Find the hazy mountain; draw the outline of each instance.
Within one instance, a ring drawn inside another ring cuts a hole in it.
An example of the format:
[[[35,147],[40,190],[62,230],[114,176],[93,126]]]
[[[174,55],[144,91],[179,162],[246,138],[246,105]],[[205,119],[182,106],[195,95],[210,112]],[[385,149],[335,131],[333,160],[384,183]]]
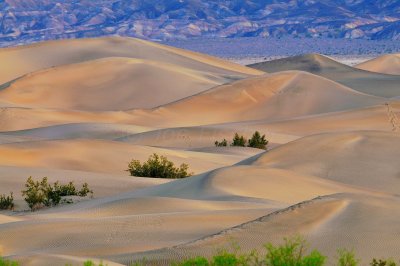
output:
[[[400,1],[396,0],[293,0],[289,1],[279,0],[139,0],[61,0],[57,1],[47,0],[0,0],[0,41],[19,42],[26,42],[44,39],[53,39],[69,37],[86,37],[116,34],[163,40],[170,39],[183,39],[195,36],[237,37],[244,36],[272,36],[277,37],[289,35],[299,37],[313,37],[317,36],[341,38],[390,39],[400,39]]]

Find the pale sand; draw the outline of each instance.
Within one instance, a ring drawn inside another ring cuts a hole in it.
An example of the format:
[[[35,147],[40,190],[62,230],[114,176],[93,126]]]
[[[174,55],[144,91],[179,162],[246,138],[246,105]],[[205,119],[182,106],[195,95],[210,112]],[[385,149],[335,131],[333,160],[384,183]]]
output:
[[[377,58],[375,58],[357,65],[354,67],[368,71],[381,73],[395,75],[400,75],[400,54],[391,54],[389,55],[384,55]]]
[[[166,46],[132,38],[108,37],[103,38],[53,41],[12,48],[5,48],[0,51],[0,60],[2,63],[0,67],[0,84],[4,83],[36,71],[46,69],[57,66],[72,64],[109,57],[123,57],[141,59],[163,62],[176,65],[197,71],[212,72],[220,75],[237,76],[257,75],[263,73],[255,70],[213,57]]]
[[[353,109],[383,103],[385,99],[361,93],[324,78],[306,72],[296,71],[288,71],[242,80],[226,85],[219,86],[197,95],[148,111],[133,111],[132,115],[137,117],[136,123],[145,125],[156,124],[165,126],[163,127],[213,124],[225,122],[234,122],[263,119],[278,120],[310,115]]]
[[[275,72],[290,70],[298,70],[305,71],[319,75],[337,82],[355,90],[372,95],[383,97],[392,97],[399,96],[399,89],[400,77],[398,76],[375,73],[363,70],[340,63],[328,57],[317,54],[309,54],[270,61],[254,64],[249,66],[256,69],[272,73]]]
[[[397,255],[400,212],[399,205],[400,101],[388,98],[400,96],[398,76],[374,73],[352,68],[318,55],[292,58],[260,65],[271,72],[292,69],[296,70],[268,74],[211,57],[135,39],[109,38],[57,41],[0,50],[0,73],[1,86],[0,95],[0,194],[14,191],[17,210],[28,209],[20,193],[28,176],[39,178],[48,176],[50,181],[75,182],[78,186],[87,181],[95,193],[94,198],[33,213],[0,211],[0,251],[4,256],[20,260],[23,265],[80,265],[85,259],[104,260],[109,265],[125,265],[134,259],[148,258],[153,264],[166,265],[172,260],[203,254],[209,256],[219,247],[227,247],[235,240],[245,251],[261,247],[267,241],[280,242],[284,236],[303,234],[312,245],[333,258],[338,247],[354,248],[365,264],[372,257],[392,257]],[[188,163],[195,176],[180,180],[131,177],[125,170],[130,159],[144,160],[154,152],[165,155],[177,164]],[[214,147],[214,140],[231,139],[235,131],[249,138],[256,129],[270,140],[270,151],[236,147]],[[378,63],[394,69],[394,64],[385,61]]]
[[[93,111],[114,111],[138,108],[151,108],[184,98],[229,81],[229,79],[209,72],[194,71],[180,66],[161,62],[128,58],[105,58],[76,64],[64,65],[32,73],[15,80],[7,87],[0,91],[0,99],[20,106]]]

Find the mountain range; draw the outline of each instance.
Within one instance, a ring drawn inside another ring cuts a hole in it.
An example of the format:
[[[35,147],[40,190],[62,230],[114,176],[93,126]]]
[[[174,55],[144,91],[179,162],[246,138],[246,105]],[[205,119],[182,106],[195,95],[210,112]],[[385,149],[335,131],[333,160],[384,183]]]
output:
[[[185,39],[195,37],[250,37],[254,36],[271,37],[293,36],[298,37],[320,37],[358,39],[387,39],[396,40],[400,39],[400,1],[394,0],[377,1],[373,0],[293,0],[289,1],[277,0],[161,0],[62,0],[58,1],[44,0],[2,0],[0,4],[0,41],[9,45],[51,39],[93,37],[115,34],[157,40]]]

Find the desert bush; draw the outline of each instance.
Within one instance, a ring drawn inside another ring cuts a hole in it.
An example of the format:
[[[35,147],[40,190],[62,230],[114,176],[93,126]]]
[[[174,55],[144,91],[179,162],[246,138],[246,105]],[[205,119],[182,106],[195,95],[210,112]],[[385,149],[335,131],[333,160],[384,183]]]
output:
[[[76,196],[85,197],[89,194],[93,195],[93,191],[89,189],[87,182],[83,184],[81,190],[77,191],[77,190],[73,182],[69,182],[68,184],[61,184],[57,181],[52,185],[48,183],[48,178],[44,177],[41,181],[34,181],[32,177],[29,177],[25,185],[26,190],[22,190],[22,195],[25,196],[25,200],[32,211],[44,206],[50,207],[59,205],[61,202],[68,203],[73,203],[65,199],[63,201],[62,197],[69,196]]]
[[[0,266],[19,266],[19,263],[15,261],[7,260],[1,257],[0,258]]]
[[[202,257],[197,257],[195,258],[189,259],[177,264],[174,264],[174,266],[209,266],[210,264],[206,258]]]
[[[247,146],[249,147],[261,149],[267,149],[268,142],[265,137],[265,135],[261,135],[257,130],[248,141],[247,141],[245,137],[240,135],[236,132],[235,134],[230,145],[230,146],[234,146],[245,147],[247,142]],[[217,141],[214,143],[216,147],[223,147],[228,146],[228,143],[226,139],[223,139],[221,142]]]
[[[268,142],[265,138],[265,135],[261,135],[257,130],[248,141],[248,146],[251,147],[261,149],[266,149],[268,144]]]
[[[180,167],[175,167],[174,162],[170,161],[164,156],[160,156],[155,153],[149,157],[147,161],[142,164],[137,160],[132,160],[128,166],[128,170],[132,176],[144,177],[159,178],[178,179],[188,177],[194,173],[189,173],[188,170],[189,168],[187,164],[181,164]]]
[[[9,196],[4,195],[6,194],[0,195],[0,210],[12,210],[14,207],[14,202],[13,193],[11,192]]]
[[[91,197],[92,197],[94,193],[93,190],[90,189],[88,184],[85,182],[82,186],[81,190],[78,191],[77,196],[84,197],[88,196],[90,193]]]
[[[359,265],[360,260],[356,258],[354,251],[349,251],[345,249],[339,249],[338,252],[338,266],[355,266]]]
[[[228,143],[226,139],[223,139],[220,143],[219,141],[215,141],[215,143],[214,143],[216,147],[225,147],[229,144]]]
[[[395,266],[397,265],[393,260],[389,259],[379,259],[379,260],[374,258],[370,264],[372,266]]]
[[[36,181],[34,181],[32,177],[29,177],[25,185],[26,190],[22,190],[22,197],[23,195],[25,200],[28,204],[29,208],[33,211],[39,208],[43,205],[46,200],[45,191],[43,188],[44,179],[42,182]],[[46,181],[47,183],[47,178]]]
[[[99,262],[101,263],[97,265],[97,263],[96,265],[93,261],[87,260],[89,261],[85,261],[83,265],[84,266],[108,266],[104,264],[102,263],[104,262]]]
[[[231,146],[236,146],[245,147],[246,145],[247,140],[242,136],[238,136],[240,135],[237,133],[235,133]]]
[[[267,250],[267,253],[265,261],[267,266],[321,266],[325,264],[326,258],[325,256],[321,255],[319,251],[315,250],[311,251],[308,255],[305,255],[307,248],[307,243],[303,238],[299,237],[289,238],[291,239],[286,238],[284,244],[279,246],[275,246],[271,244],[264,245]]]

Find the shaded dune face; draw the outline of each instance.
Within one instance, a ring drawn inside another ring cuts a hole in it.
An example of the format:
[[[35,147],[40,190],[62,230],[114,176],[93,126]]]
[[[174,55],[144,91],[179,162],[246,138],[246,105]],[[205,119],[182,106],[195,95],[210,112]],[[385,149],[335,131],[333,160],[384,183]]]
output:
[[[203,179],[202,184],[207,184],[198,195],[215,195],[216,191],[225,195],[245,196],[267,199],[269,204],[274,203],[305,202],[274,212],[255,220],[187,244],[180,245],[175,247],[135,254],[133,258],[137,259],[145,257],[157,261],[170,261],[197,254],[208,256],[214,253],[216,248],[228,248],[230,241],[237,243],[245,250],[259,249],[264,243],[271,241],[275,243],[281,242],[283,237],[301,234],[312,240],[312,245],[331,257],[335,255],[337,246],[356,249],[358,254],[367,261],[377,254],[381,256],[389,256],[396,253],[397,240],[391,234],[397,234],[398,225],[395,221],[400,216],[397,193],[400,185],[398,178],[400,168],[393,163],[399,155],[399,136],[395,133],[364,131],[360,132],[316,135],[304,138],[240,163],[236,166],[214,171],[208,175],[194,178],[190,181]],[[187,197],[193,193],[181,194],[177,191],[186,191],[189,186],[170,192],[180,197]],[[157,193],[165,193],[173,184],[161,185]],[[378,230],[370,230],[376,226],[385,226]],[[179,183],[188,185],[189,179]],[[122,256],[120,262],[125,262],[126,257]],[[243,175],[246,175],[246,182],[243,182]],[[321,197],[318,195],[330,195]]]
[[[400,81],[400,77],[396,76],[379,73],[375,73],[352,67],[342,64],[328,57],[316,54],[309,54],[307,55],[303,55],[258,63],[249,66],[256,69],[272,73],[275,72],[290,70],[296,70],[305,71],[319,75],[344,85],[360,92],[377,96],[389,98],[399,96],[400,92],[399,85]],[[386,64],[389,68],[393,67],[390,63]]]
[[[145,114],[151,119],[144,122],[146,123],[153,118],[161,123],[173,124],[175,120],[177,125],[196,125],[229,122],[234,122],[264,119],[276,120],[353,109],[383,103],[384,99],[364,94],[345,87],[329,80],[306,72],[294,71],[287,71],[259,77],[243,80],[211,89],[205,92],[174,103],[163,106]],[[143,113],[136,112],[139,121]]]
[[[357,65],[356,67],[363,70],[380,73],[394,75],[400,75],[400,54],[391,54],[389,55],[384,55],[382,56],[368,61]]]

